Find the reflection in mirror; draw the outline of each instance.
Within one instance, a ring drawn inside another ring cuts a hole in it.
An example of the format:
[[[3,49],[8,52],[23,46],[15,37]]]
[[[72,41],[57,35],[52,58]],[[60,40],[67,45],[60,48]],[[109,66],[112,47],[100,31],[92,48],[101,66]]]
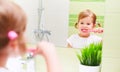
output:
[[[104,13],[105,9],[104,4],[105,4],[105,0],[98,0],[100,1],[95,0],[87,1],[89,0],[84,1],[84,0],[79,1],[77,0],[70,0],[70,5],[69,20],[69,28],[68,37],[67,41],[68,47],[78,48],[82,48],[87,45],[88,45],[93,42],[98,42],[102,40],[103,25],[104,23]]]
[[[92,43],[95,43],[103,41],[102,40],[102,38],[94,34],[94,35],[90,33],[93,32],[98,33],[102,33],[103,31],[103,29],[100,24],[98,24],[98,28],[95,28],[96,24],[97,26],[96,19],[96,14],[91,11],[92,10],[87,9],[85,10],[79,13],[81,14],[78,15],[78,19],[76,23],[75,22],[75,27],[79,32],[76,34],[71,35],[67,40],[68,44],[68,47],[78,48],[82,48]]]
[[[92,1],[86,0],[70,0],[70,4],[69,19],[69,28],[68,32],[69,30],[67,41],[67,47],[70,48],[74,48],[78,50],[77,54],[77,58],[78,58],[80,64],[79,65],[79,70],[80,68],[79,72],[100,72],[101,70],[102,51],[102,37],[104,21],[104,14],[105,8],[104,3],[105,5],[105,0],[90,0]]]

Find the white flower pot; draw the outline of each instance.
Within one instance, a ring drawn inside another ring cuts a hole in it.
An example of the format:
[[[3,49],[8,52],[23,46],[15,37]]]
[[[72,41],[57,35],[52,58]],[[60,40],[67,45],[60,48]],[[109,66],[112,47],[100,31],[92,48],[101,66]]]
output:
[[[100,72],[101,70],[101,66],[91,66],[81,65],[80,63],[79,68],[79,72]]]

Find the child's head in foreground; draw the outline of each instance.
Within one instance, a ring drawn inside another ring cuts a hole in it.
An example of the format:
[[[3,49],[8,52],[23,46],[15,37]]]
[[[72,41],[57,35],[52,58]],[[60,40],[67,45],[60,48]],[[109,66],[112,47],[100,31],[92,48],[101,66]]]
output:
[[[23,37],[24,32],[26,27],[26,16],[22,9],[17,5],[12,2],[11,2],[7,0],[0,0],[0,56],[5,54],[6,55],[13,53],[15,54],[18,53],[16,54],[21,54],[25,53],[26,49],[25,48],[25,43]],[[11,32],[18,34],[16,35],[18,36],[12,39],[10,39],[12,38],[8,35],[11,34]]]
[[[94,13],[88,9],[86,10],[85,10],[81,12],[80,13],[78,16],[78,20],[76,24],[75,23],[75,27],[79,30],[80,34],[80,36],[87,37],[88,37],[91,31],[95,26],[96,22],[96,17],[95,13]]]

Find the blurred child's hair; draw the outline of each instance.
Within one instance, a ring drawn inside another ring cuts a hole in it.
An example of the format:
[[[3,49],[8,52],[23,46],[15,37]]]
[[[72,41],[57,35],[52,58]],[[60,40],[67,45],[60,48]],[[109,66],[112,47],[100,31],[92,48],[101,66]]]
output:
[[[95,13],[94,13],[88,9],[85,10],[79,13],[78,18],[78,20],[76,24],[75,22],[75,28],[77,28],[77,25],[79,23],[80,19],[82,19],[86,17],[91,17],[93,20],[93,24],[96,24],[96,17]]]
[[[0,50],[6,47],[8,44],[10,40],[7,35],[8,35],[8,32],[11,31],[15,31],[18,35],[17,40],[19,44],[20,53],[21,52],[25,52],[26,48],[25,50],[26,46],[25,48],[25,43],[23,38],[23,34],[25,30],[26,26],[26,16],[23,10],[17,5],[11,1],[11,2],[7,0],[0,0]]]

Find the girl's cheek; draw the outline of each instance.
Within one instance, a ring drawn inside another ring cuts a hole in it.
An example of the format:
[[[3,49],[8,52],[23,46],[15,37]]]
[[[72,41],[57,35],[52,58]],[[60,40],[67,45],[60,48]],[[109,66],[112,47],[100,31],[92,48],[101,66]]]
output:
[[[92,29],[95,27],[92,25],[89,27]]]
[[[78,29],[79,32],[81,32],[81,29]]]

